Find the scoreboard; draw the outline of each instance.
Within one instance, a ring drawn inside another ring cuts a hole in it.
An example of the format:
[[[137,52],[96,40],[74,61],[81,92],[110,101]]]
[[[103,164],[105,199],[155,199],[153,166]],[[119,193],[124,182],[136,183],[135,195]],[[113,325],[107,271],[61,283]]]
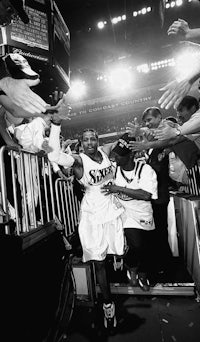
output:
[[[22,54],[28,61],[33,69],[40,74],[41,83],[36,87],[36,91],[47,101],[50,94],[56,90],[66,92],[69,87],[69,67],[70,45],[70,32],[56,4],[54,0],[25,0],[25,10],[29,18],[29,23],[25,24],[20,20],[0,29],[0,55],[3,56],[8,53],[15,52]]]

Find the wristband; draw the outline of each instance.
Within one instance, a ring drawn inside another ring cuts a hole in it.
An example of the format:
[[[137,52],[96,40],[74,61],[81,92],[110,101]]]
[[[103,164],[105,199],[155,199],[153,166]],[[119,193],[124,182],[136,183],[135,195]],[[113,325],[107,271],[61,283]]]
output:
[[[179,128],[175,128],[175,132],[176,136],[180,136],[181,134],[181,129]]]
[[[57,126],[60,126],[61,124],[61,122],[54,122],[52,118],[51,123],[52,123]]]

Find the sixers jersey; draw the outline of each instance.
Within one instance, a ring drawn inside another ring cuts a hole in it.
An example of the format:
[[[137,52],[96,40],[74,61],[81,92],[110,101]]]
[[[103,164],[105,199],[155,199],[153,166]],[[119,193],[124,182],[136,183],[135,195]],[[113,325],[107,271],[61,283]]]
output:
[[[83,153],[80,154],[81,160],[82,158],[84,172],[83,176],[79,181],[86,189],[91,186],[99,187],[100,186],[102,187],[103,185],[108,183],[109,181],[113,181],[114,176],[113,172],[113,168],[111,163],[107,155],[99,148],[98,147],[98,151],[101,153],[102,157],[102,161],[103,162],[99,163],[91,159],[90,157]]]
[[[123,211],[122,206],[114,195],[106,195],[102,193],[101,188],[105,185],[113,181],[114,176],[113,167],[107,155],[99,147],[98,150],[102,156],[102,161],[103,162],[99,163],[91,159],[90,157],[83,153],[80,154],[83,164],[83,177],[78,181],[83,185],[85,189],[85,193],[81,205],[81,211],[86,211],[92,215],[94,220],[96,220],[100,223],[108,222],[114,219],[120,215]]]

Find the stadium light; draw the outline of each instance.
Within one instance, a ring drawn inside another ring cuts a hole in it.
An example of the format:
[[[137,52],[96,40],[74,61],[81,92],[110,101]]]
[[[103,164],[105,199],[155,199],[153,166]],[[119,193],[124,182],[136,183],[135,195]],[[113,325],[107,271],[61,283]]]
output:
[[[150,70],[149,66],[147,65],[149,64],[141,64],[143,65],[138,65],[136,68],[139,73],[148,73]]]
[[[103,29],[105,25],[106,24],[102,21],[101,21],[97,23],[97,27],[100,29]]]
[[[147,9],[146,8],[142,8],[141,12],[143,15],[147,13]]]
[[[133,81],[132,73],[131,72],[128,68],[120,67],[118,68],[116,68],[109,72],[108,77],[108,81],[111,88],[112,89],[116,91],[124,91],[130,89],[132,85]]]
[[[112,24],[117,24],[119,20],[117,19],[119,18],[115,17],[111,19]]]
[[[85,82],[80,80],[76,80],[71,83],[71,86],[69,90],[69,95],[71,98],[78,99],[83,98],[86,93],[87,88]]]
[[[183,4],[183,0],[176,0],[176,6],[178,7],[182,5]]]

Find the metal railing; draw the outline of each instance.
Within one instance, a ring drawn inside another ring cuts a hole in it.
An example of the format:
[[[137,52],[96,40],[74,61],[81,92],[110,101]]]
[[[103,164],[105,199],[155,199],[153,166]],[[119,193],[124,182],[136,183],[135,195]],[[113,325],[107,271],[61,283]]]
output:
[[[186,190],[187,193],[194,196],[200,196],[200,164],[196,164],[196,165],[192,167],[192,168],[187,171],[188,177],[189,182],[187,187]]]
[[[55,183],[56,197],[57,208],[59,221],[62,222],[65,228],[65,232],[66,236],[69,236],[73,234],[76,229],[78,225],[79,213],[80,207],[80,203],[74,193],[73,185],[74,177],[72,176],[67,179],[67,181],[63,181],[62,179],[57,179]]]
[[[61,179],[57,179],[52,169],[51,164],[45,156],[24,151],[17,151],[4,145],[0,150],[0,182],[1,204],[6,215],[1,221],[8,221],[10,217],[15,223],[15,231],[14,233],[18,235],[29,232],[42,226],[58,217],[60,221],[64,226],[66,235],[71,235],[74,231],[78,222],[79,206],[79,202],[76,197],[73,190],[73,177],[69,177],[67,181]],[[6,234],[11,234],[9,225],[5,225],[5,230]]]
[[[198,160],[198,161],[192,168],[188,169],[186,169],[186,171],[188,179],[188,184],[182,185],[180,187],[181,192],[193,197],[200,197],[200,160]]]

